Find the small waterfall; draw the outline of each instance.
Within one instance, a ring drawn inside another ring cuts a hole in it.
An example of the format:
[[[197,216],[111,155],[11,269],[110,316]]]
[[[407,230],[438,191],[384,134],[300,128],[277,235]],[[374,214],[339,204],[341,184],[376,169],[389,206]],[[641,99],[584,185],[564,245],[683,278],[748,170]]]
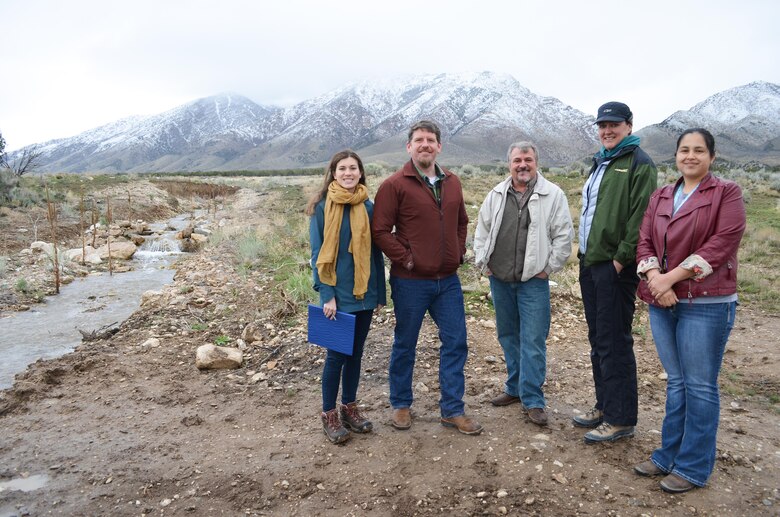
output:
[[[147,239],[140,248],[139,251],[146,251],[152,253],[166,253],[173,254],[181,252],[179,241],[166,236],[162,236],[155,239]]]

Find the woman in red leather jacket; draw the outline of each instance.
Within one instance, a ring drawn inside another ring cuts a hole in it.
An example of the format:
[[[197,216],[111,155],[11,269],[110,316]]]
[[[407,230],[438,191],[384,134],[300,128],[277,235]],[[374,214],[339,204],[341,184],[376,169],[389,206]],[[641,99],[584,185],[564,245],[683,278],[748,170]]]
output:
[[[677,141],[676,163],[682,177],[675,183],[657,190],[652,196],[642,222],[637,250],[638,272],[643,281],[639,290],[640,297],[649,304],[651,328],[659,358],[668,375],[666,413],[663,423],[661,446],[653,452],[651,458],[635,466],[635,472],[644,476],[665,475],[659,486],[667,492],[680,493],[705,485],[714,467],[720,404],[718,377],[726,344],[734,323],[737,300],[736,288],[737,252],[745,227],[745,210],[741,190],[736,183],[715,177],[709,169],[715,157],[714,137],[706,129],[687,129]]]

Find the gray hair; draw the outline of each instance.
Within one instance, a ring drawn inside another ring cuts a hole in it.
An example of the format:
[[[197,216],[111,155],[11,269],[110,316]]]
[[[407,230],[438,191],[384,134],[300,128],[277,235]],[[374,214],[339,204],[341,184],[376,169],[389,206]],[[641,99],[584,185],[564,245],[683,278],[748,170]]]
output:
[[[537,147],[533,143],[526,141],[520,141],[511,144],[507,152],[507,162],[509,162],[513,149],[518,149],[522,152],[528,152],[529,150],[533,151],[536,163],[538,163],[539,159],[539,155]]]

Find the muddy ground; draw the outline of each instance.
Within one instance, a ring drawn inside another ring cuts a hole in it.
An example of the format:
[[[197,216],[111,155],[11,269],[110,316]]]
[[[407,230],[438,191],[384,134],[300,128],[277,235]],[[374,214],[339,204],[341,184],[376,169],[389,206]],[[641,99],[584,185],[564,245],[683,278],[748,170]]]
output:
[[[675,497],[660,490],[657,479],[636,477],[630,467],[647,458],[660,441],[665,384],[646,321],[641,318],[635,338],[639,371],[640,417],[635,438],[604,445],[585,445],[582,430],[571,426],[571,415],[594,404],[588,350],[582,304],[572,293],[553,290],[553,322],[548,348],[547,397],[551,422],[547,429],[530,424],[517,405],[496,409],[488,401],[502,389],[505,370],[485,299],[472,298],[468,305],[470,354],[467,366],[466,410],[486,427],[482,436],[465,436],[438,424],[438,343],[435,326],[426,321],[418,348],[412,429],[398,432],[389,425],[387,365],[392,341],[393,316],[388,309],[378,314],[368,339],[359,396],[366,415],[374,421],[374,431],[336,447],[325,440],[319,421],[322,350],[306,343],[303,317],[289,309],[269,269],[236,273],[228,243],[206,249],[178,263],[175,283],[148,301],[110,339],[88,342],[64,357],[31,365],[10,390],[0,391],[0,483],[15,479],[42,480],[43,486],[30,491],[0,490],[0,516],[11,515],[551,515],[780,515],[780,411],[777,404],[780,318],[741,306],[722,370],[722,412],[716,467],[708,487]],[[198,371],[194,365],[195,348],[225,335],[235,345],[247,324],[255,324],[259,340],[247,345],[244,366],[236,371]],[[262,208],[273,207],[274,198],[245,191],[219,216],[232,225],[255,224]],[[159,338],[159,346],[148,345],[150,337]]]

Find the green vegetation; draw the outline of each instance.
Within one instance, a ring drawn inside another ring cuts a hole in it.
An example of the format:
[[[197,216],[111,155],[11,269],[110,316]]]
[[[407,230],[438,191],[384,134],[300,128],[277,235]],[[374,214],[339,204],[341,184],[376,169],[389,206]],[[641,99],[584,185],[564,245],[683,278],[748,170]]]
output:
[[[223,335],[218,335],[214,340],[214,344],[218,346],[226,346],[230,343],[231,339],[227,336]]]
[[[27,293],[29,289],[29,285],[26,279],[24,278],[19,278],[16,283],[15,286],[17,291],[23,293]]]
[[[191,325],[191,329],[195,331],[202,331],[208,329],[208,325],[204,323],[195,323]]]

